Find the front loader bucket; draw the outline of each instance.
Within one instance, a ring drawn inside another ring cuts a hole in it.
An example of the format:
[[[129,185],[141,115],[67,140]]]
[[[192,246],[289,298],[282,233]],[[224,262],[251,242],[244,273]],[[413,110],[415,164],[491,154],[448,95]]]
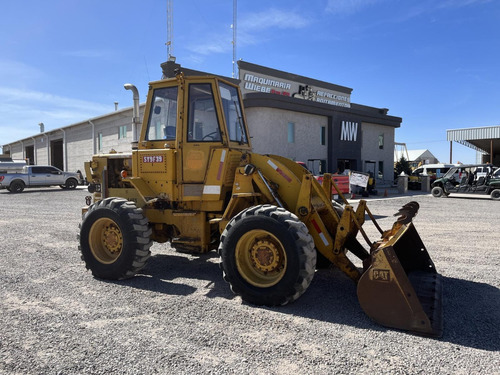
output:
[[[433,263],[423,243],[412,222],[402,226],[394,236],[371,252],[371,263],[359,280],[357,290],[358,298],[362,308],[368,316],[381,325],[411,331],[425,336],[440,337],[443,329],[442,308],[442,287],[441,276],[437,272]]]

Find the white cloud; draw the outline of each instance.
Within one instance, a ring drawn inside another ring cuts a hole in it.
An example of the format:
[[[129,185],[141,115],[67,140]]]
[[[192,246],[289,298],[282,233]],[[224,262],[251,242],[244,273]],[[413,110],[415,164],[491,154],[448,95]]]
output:
[[[101,104],[79,99],[64,97],[44,92],[1,86],[0,89],[0,127],[2,131],[0,143],[6,143],[21,139],[35,134],[39,131],[38,123],[43,122],[46,130],[56,129],[95,117],[112,111],[110,107]]]
[[[270,9],[264,11],[250,14],[246,16],[239,22],[238,27],[243,31],[248,33],[261,31],[262,30],[273,28],[286,29],[300,29],[309,26],[311,20],[296,12],[276,9]]]
[[[34,80],[38,80],[45,76],[45,75],[39,68],[17,61],[2,59],[0,59],[0,82],[5,85],[14,85],[18,86]]]
[[[479,4],[483,4],[491,2],[493,0],[447,0],[445,1],[437,2],[436,5],[437,8],[454,8],[472,5]]]
[[[33,106],[33,104],[37,105],[48,105],[54,108],[68,108],[92,112],[97,111],[104,111],[105,106],[87,101],[78,99],[63,97],[44,92],[29,90],[24,90],[8,87],[0,87],[0,102],[5,103],[15,103]]]
[[[262,36],[262,33],[270,29],[300,29],[309,26],[312,22],[312,20],[295,11],[282,10],[271,8],[271,9],[259,12],[244,14],[237,24],[237,42],[239,46],[251,45],[270,37],[268,36]],[[186,48],[193,53],[205,56],[216,53],[229,53],[232,49],[232,32],[228,24],[226,30],[208,33],[206,37],[202,40],[187,46]]]
[[[188,50],[190,51],[204,56],[216,53],[224,53],[228,51],[232,48],[231,41],[227,35],[222,36],[221,34],[210,34],[205,41],[198,44],[194,44],[187,47]]]
[[[424,13],[430,12],[436,9],[449,8],[455,8],[472,5],[488,3],[494,0],[443,0],[439,1],[431,0],[421,0],[410,4],[409,2],[410,10],[405,19],[412,18]],[[388,0],[328,0],[325,10],[326,12],[339,15],[353,14],[364,10],[377,4],[378,3],[387,2]],[[396,0],[389,0],[390,1],[396,2]]]
[[[430,14],[434,13],[438,11],[445,11],[454,8],[459,8],[467,6],[471,6],[483,4],[491,2],[493,0],[448,0],[444,1],[426,0],[425,1],[421,0],[422,1],[416,2],[412,6],[408,7],[405,12],[394,18],[394,22],[402,23],[406,22],[411,19]]]
[[[94,102],[52,94],[48,92],[33,90],[28,87],[47,80],[47,74],[36,66],[30,65],[22,62],[4,59],[0,59],[0,144],[14,141],[28,137],[40,131],[37,124],[44,121],[46,130],[59,128],[112,111],[111,107]]]
[[[352,14],[362,10],[380,1],[381,0],[328,0],[326,8],[326,12],[334,14]]]

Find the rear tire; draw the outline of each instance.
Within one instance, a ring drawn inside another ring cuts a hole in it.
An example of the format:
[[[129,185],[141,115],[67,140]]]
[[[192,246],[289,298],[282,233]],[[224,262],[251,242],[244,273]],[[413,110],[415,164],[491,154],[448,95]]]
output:
[[[500,200],[500,189],[497,189],[493,190],[490,194],[491,198],[496,201]]]
[[[437,198],[441,197],[443,194],[444,193],[442,188],[438,186],[437,186],[433,188],[431,192],[432,195]]]
[[[296,216],[282,208],[271,205],[260,205],[244,210],[233,218],[227,225],[222,235],[218,251],[220,256],[225,281],[229,283],[232,291],[244,300],[253,304],[271,306],[284,305],[297,299],[302,295],[310,284],[314,275],[316,262],[316,252],[313,239],[308,232],[307,227]]]
[[[24,189],[25,188],[25,184],[21,181],[15,181],[11,183],[9,187],[10,189],[9,191],[12,193],[21,193]]]
[[[151,254],[150,249],[152,243],[150,236],[152,232],[148,220],[143,214],[142,209],[137,208],[134,203],[122,198],[107,198],[90,206],[81,223],[79,236],[80,244],[79,248],[87,269],[90,269],[93,275],[98,278],[116,280],[130,278],[145,267],[147,261]]]

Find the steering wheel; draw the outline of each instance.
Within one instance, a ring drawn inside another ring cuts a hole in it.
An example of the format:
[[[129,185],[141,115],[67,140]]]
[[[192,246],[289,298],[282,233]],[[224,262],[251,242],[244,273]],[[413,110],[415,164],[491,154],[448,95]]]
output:
[[[216,139],[217,134],[218,136],[218,131],[214,131],[214,132],[209,133],[204,136],[203,136],[201,140],[203,141],[207,138],[209,138],[213,141],[217,140]]]

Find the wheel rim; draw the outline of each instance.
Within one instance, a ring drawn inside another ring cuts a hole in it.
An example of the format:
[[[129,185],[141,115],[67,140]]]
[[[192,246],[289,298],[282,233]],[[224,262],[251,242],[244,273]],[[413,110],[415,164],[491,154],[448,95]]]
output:
[[[112,220],[108,218],[101,218],[94,223],[89,233],[89,243],[91,252],[98,261],[104,264],[112,264],[120,255],[123,248],[123,236],[121,231],[117,224]]]
[[[253,230],[244,234],[237,242],[235,255],[237,268],[242,277],[249,283],[258,287],[270,287],[278,283],[283,277],[285,273],[287,264],[287,260],[285,251],[281,241],[271,233],[263,230]]]

